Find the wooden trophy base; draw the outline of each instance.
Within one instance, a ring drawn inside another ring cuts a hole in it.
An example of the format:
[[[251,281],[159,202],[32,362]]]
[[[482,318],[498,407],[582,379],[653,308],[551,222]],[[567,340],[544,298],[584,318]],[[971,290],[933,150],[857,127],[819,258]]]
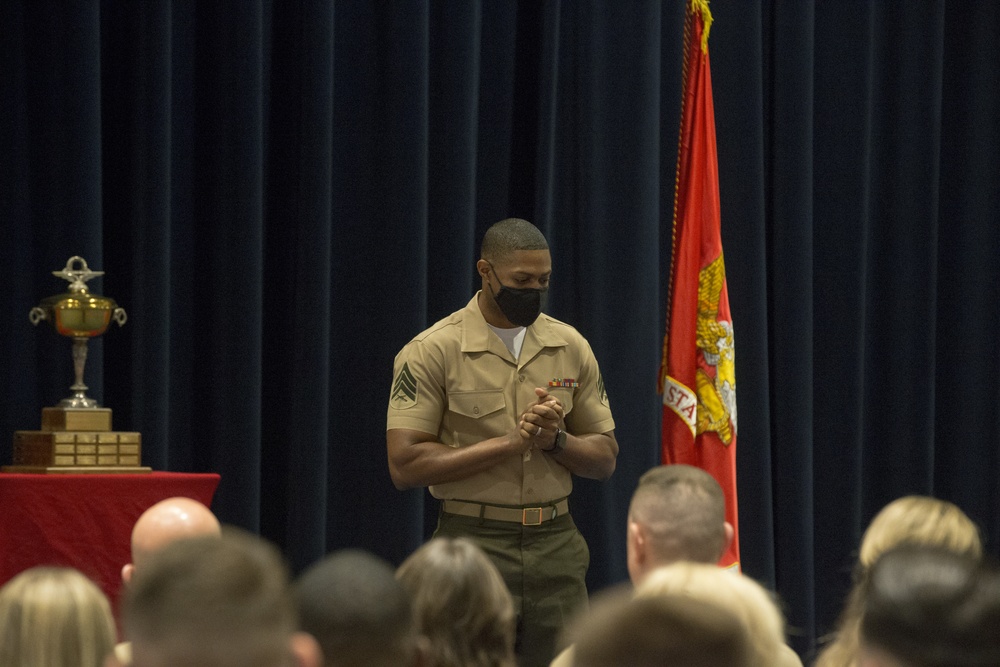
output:
[[[146,474],[151,472],[151,468],[142,466],[27,466],[11,465],[2,467],[2,472],[20,474]]]
[[[13,465],[1,467],[5,473],[78,474],[149,473],[152,469],[141,465],[141,433],[111,431],[111,410],[99,408],[85,409],[57,408],[44,408],[42,412],[42,431],[15,431],[13,447]]]

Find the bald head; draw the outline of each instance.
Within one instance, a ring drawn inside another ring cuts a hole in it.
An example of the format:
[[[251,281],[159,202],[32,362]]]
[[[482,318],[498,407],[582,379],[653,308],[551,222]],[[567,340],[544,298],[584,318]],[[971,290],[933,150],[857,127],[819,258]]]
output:
[[[219,521],[207,507],[192,499],[184,497],[172,497],[159,502],[147,509],[139,518],[133,528],[131,539],[132,564],[125,566],[122,574],[126,582],[130,580],[134,567],[142,567],[142,563],[151,555],[175,540],[206,536],[219,536],[221,532]]]

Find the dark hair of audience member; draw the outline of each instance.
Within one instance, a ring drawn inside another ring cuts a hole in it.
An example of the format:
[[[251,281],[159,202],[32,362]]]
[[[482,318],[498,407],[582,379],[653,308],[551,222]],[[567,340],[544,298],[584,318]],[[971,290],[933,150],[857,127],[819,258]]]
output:
[[[515,615],[511,596],[496,568],[483,551],[470,540],[463,538],[435,538],[416,550],[398,569],[397,576],[410,594],[419,629],[430,641],[431,662],[439,667],[515,667]]]
[[[903,545],[887,552],[876,561],[865,584],[860,631],[861,654],[869,647],[876,648],[911,667],[994,667],[1000,664],[1000,571],[992,561],[982,561],[944,549],[920,545]]]
[[[297,579],[293,590],[300,617],[300,628],[317,639],[325,656],[327,665],[367,667],[396,667],[414,664],[418,651],[418,637],[409,598],[403,586],[396,580],[394,569],[380,558],[361,550],[342,550],[332,554],[314,564]]]
[[[982,555],[981,539],[977,526],[962,510],[952,503],[927,496],[910,495],[899,498],[889,503],[878,512],[864,532],[854,573],[854,583],[848,595],[835,633],[824,639],[827,643],[816,660],[815,667],[853,667],[857,657],[861,608],[864,602],[863,590],[870,567],[886,551],[901,544],[908,543],[936,546],[975,558]]]

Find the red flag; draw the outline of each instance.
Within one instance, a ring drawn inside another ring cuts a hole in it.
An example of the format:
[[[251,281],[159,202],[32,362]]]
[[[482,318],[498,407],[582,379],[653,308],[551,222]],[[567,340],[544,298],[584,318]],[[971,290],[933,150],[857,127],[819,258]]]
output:
[[[726,500],[726,518],[737,532],[720,565],[739,567],[736,473],[735,466],[737,418],[733,333],[722,252],[717,152],[707,35],[712,21],[707,0],[689,0],[685,23],[683,89],[673,224],[673,253],[668,296],[667,322],[660,376],[660,391],[663,395],[662,452],[664,463],[684,463],[705,469],[721,484]]]

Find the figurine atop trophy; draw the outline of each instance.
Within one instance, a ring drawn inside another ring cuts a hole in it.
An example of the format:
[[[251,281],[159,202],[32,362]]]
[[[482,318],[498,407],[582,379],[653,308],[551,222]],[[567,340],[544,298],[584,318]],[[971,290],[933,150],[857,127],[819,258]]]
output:
[[[76,473],[150,472],[150,468],[141,466],[141,435],[136,432],[116,432],[111,430],[111,409],[99,407],[97,401],[86,394],[88,388],[84,381],[88,341],[104,333],[113,320],[121,327],[127,320],[126,312],[111,298],[90,293],[86,282],[105,273],[92,270],[81,256],[72,256],[62,270],[51,273],[70,282],[68,292],[48,297],[30,311],[29,320],[35,325],[44,320],[51,322],[57,333],[73,339],[72,352],[75,381],[69,388],[73,393],[55,406],[42,408],[42,426],[40,431],[16,431],[14,437],[14,465],[2,467],[5,472]]]
[[[70,388],[74,395],[60,401],[59,406],[73,409],[98,407],[97,401],[86,396],[87,387],[83,381],[89,339],[104,334],[112,319],[121,327],[128,320],[125,310],[117,305],[113,299],[89,293],[86,282],[95,277],[101,276],[105,272],[90,270],[85,260],[77,255],[68,260],[64,270],[51,272],[55,276],[63,278],[70,283],[68,292],[43,299],[40,305],[30,309],[29,318],[34,326],[43,320],[50,321],[59,334],[73,338],[72,354],[76,381]]]

